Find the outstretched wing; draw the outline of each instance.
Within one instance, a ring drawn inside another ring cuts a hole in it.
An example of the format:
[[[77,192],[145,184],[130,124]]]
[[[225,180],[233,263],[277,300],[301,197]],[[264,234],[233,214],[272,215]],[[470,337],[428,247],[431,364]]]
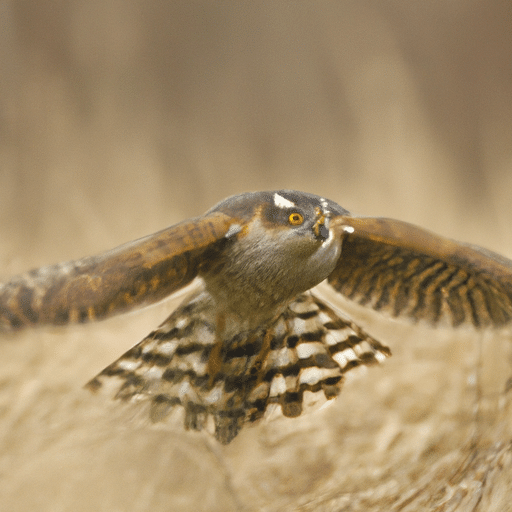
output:
[[[143,305],[156,302],[188,284],[196,277],[207,252],[220,249],[231,226],[237,220],[219,212],[213,212],[204,216],[185,221],[154,234],[126,244],[97,256],[40,268],[16,277],[0,285],[0,330],[19,328],[38,324],[63,324],[104,318]]]
[[[472,323],[475,327],[502,326],[512,320],[512,262],[497,254],[475,246],[456,242],[410,224],[393,219],[348,217],[344,216],[333,220],[334,229],[340,230],[343,239],[341,256],[335,269],[328,278],[328,282],[334,289],[357,303],[390,313],[396,317],[407,317],[417,321],[421,319],[435,324],[445,317],[454,326],[467,322]]]

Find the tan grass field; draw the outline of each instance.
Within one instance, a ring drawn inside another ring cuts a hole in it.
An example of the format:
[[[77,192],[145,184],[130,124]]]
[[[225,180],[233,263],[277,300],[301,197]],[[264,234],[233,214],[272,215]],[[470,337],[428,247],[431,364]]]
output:
[[[379,2],[114,2],[30,1],[3,1],[0,13],[0,279],[40,265],[97,253],[201,213],[226,196],[250,190],[292,188],[325,195],[357,214],[392,217],[412,222],[449,237],[482,245],[512,258],[512,11],[507,1],[414,3],[394,0]],[[378,367],[354,374],[333,406],[295,420],[279,419],[246,429],[227,448],[215,444],[210,438],[171,426],[155,428],[141,423],[82,389],[86,381],[152,330],[177,304],[171,301],[133,314],[86,326],[42,329],[0,336],[0,509],[15,511],[382,511],[512,511],[512,419],[506,382],[512,375],[510,332],[476,332],[405,325],[345,304],[369,331],[391,347],[394,356]]]

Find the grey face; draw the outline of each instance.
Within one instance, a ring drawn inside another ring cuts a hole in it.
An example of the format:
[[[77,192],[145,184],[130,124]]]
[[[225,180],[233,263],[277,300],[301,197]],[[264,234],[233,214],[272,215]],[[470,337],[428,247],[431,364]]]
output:
[[[336,203],[328,199],[312,194],[290,190],[280,190],[269,194],[273,194],[274,202],[277,203],[279,198],[283,198],[292,203],[298,208],[302,208],[308,211],[313,211],[318,207],[320,207],[326,215],[330,213],[332,216],[343,215],[349,215],[349,212]]]
[[[231,234],[232,240],[223,255],[223,266],[205,278],[213,295],[220,294],[225,302],[229,302],[229,297],[252,297],[257,303],[250,306],[265,309],[267,304],[269,312],[278,304],[286,302],[298,294],[318,284],[332,272],[339,258],[341,250],[341,237],[334,234],[328,227],[332,218],[350,214],[335,203],[319,196],[286,190],[271,192],[260,192],[244,194],[227,199],[211,210],[220,211],[240,220],[240,224]],[[244,307],[236,303],[234,307]]]
[[[288,211],[294,208],[304,212],[309,219],[314,217],[317,208],[321,208],[323,212],[326,216],[349,215],[349,212],[334,202],[317,195],[291,190],[280,190],[276,191],[250,192],[230,197],[219,203],[206,213],[219,211],[247,222],[251,220],[257,209],[264,205],[277,212],[281,212]]]

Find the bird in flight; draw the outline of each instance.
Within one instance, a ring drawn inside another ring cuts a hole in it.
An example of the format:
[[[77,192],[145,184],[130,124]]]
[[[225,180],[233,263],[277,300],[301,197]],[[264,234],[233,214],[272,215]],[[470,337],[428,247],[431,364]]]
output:
[[[45,324],[59,325],[100,319],[164,299],[198,278],[200,285],[158,328],[96,376],[85,386],[93,392],[103,391],[120,400],[147,404],[151,421],[164,420],[168,415],[181,414],[186,429],[211,431],[220,443],[229,444],[245,424],[253,422],[278,409],[285,417],[298,417],[310,402],[334,399],[341,390],[345,373],[358,366],[376,364],[391,355],[391,350],[354,323],[351,319],[319,298],[311,289],[324,280],[339,294],[363,306],[401,318],[456,326],[467,323],[479,328],[503,326],[512,320],[512,262],[485,249],[447,239],[399,220],[353,216],[333,201],[315,195],[289,190],[246,193],[227,198],[199,217],[195,217],[97,256],[35,269],[0,285],[0,331]]]

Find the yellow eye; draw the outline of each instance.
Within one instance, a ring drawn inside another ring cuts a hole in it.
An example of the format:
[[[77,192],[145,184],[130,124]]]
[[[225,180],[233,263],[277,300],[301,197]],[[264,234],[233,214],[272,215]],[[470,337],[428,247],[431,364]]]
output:
[[[290,215],[288,219],[288,220],[291,225],[296,226],[301,225],[304,221],[304,216],[299,213],[296,212],[291,214]]]

